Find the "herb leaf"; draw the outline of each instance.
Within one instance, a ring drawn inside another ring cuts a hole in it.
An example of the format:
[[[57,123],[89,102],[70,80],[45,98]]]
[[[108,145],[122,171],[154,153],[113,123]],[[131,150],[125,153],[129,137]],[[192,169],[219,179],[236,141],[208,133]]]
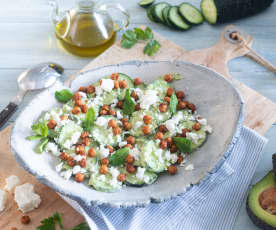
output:
[[[73,95],[71,91],[67,89],[62,89],[64,90],[57,91],[55,92],[55,96],[58,101],[62,103],[66,103],[67,102],[71,99],[72,99]]]
[[[183,137],[173,137],[173,141],[177,147],[181,152],[188,153],[192,152],[192,144],[191,140],[188,139]]]
[[[152,30],[148,27],[146,27],[145,31],[145,35],[147,39],[153,39],[154,36]]]
[[[123,113],[129,115],[133,113],[135,109],[135,104],[131,98],[130,93],[130,89],[127,89],[124,100],[123,107]]]
[[[174,92],[170,98],[170,102],[169,107],[170,107],[170,111],[174,114],[176,113],[176,110],[178,102],[177,98],[175,93]]]
[[[83,222],[85,223],[81,223],[70,230],[90,230],[89,225],[88,227],[87,223]]]
[[[129,49],[137,43],[135,40],[135,42],[127,39],[122,39],[121,42],[121,46],[126,49]]]
[[[123,34],[123,38],[126,39],[134,41],[137,41],[136,33],[130,30],[128,30]]]
[[[128,49],[130,48],[137,43],[136,33],[130,30],[127,30],[123,35],[122,37],[121,44],[122,47]]]
[[[40,154],[40,153],[44,152],[46,145],[48,142],[49,141],[48,138],[43,138],[40,143],[36,146],[35,151],[35,152]]]
[[[180,74],[175,73],[177,74],[172,74],[173,76],[173,80],[180,80],[184,78],[184,76]]]
[[[129,152],[129,148],[122,148],[118,150],[109,158],[109,163],[114,166],[118,166],[124,163],[125,162],[125,158],[126,158]]]
[[[38,135],[32,135],[34,136],[30,136],[26,137],[26,139],[31,141],[35,140],[39,140],[43,138],[42,136]]]
[[[144,48],[144,53],[148,55],[148,56],[152,56],[158,52],[161,46],[159,42],[156,40],[151,40],[151,42],[150,40]]]
[[[39,122],[33,125],[31,126],[33,127],[31,127],[34,133],[39,136],[46,137],[47,137],[48,131],[48,127],[46,123],[46,121],[42,122]]]
[[[56,229],[56,225],[58,224],[60,228],[61,229],[63,230],[64,229],[62,221],[62,215],[57,212],[56,212],[52,215],[54,216],[51,216],[45,219],[40,222],[42,224],[36,228],[38,229],[36,230],[54,230]]]
[[[94,123],[95,117],[95,112],[93,108],[89,108],[86,114],[85,113],[85,118],[82,124],[84,129],[90,132],[92,127]]]

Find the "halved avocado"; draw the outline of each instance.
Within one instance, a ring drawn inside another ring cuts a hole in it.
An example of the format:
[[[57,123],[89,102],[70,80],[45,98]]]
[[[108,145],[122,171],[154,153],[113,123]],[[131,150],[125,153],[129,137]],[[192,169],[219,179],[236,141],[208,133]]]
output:
[[[273,169],[274,175],[274,179],[276,183],[276,154],[275,152],[272,156]]]
[[[246,208],[249,216],[253,223],[258,227],[265,230],[276,230],[276,184],[274,178],[273,171],[270,171],[265,177],[251,188],[248,195]]]

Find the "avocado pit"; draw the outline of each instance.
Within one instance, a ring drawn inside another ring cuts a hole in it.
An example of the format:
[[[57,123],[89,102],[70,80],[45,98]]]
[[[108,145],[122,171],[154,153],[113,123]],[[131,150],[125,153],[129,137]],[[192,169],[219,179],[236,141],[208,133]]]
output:
[[[266,211],[273,215],[276,215],[276,188],[269,188],[265,190],[261,193],[261,194],[259,198],[259,202],[262,208]]]

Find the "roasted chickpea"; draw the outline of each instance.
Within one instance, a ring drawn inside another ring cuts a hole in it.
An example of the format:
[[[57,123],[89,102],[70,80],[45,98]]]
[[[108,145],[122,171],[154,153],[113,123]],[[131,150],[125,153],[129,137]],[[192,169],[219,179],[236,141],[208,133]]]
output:
[[[88,106],[87,105],[83,105],[82,104],[81,109],[83,113],[87,113],[88,109]]]
[[[89,137],[89,132],[87,131],[83,131],[81,134],[81,138],[83,139],[84,138]]]
[[[127,143],[133,145],[137,142],[136,141],[135,137],[131,136],[128,136],[126,139]]]
[[[57,124],[55,120],[50,120],[47,125],[49,129],[54,129],[55,128]]]
[[[85,177],[83,173],[77,173],[75,176],[75,181],[80,182],[78,183],[83,182],[84,178]]]
[[[168,107],[168,105],[164,103],[160,103],[162,104],[159,104],[159,108],[160,112],[166,112]]]
[[[170,150],[171,154],[172,153],[178,152],[176,151],[178,150],[176,145],[172,144]]]
[[[145,135],[149,135],[151,132],[151,130],[149,126],[144,126],[143,125],[142,130]]]
[[[179,101],[177,107],[178,110],[181,110],[186,108],[187,107],[187,103],[183,101]]]
[[[77,115],[81,113],[81,108],[79,106],[75,106],[72,111],[73,114]]]
[[[136,104],[135,109],[137,111],[139,111],[141,109],[140,104]]]
[[[134,81],[134,83],[136,86],[142,84],[142,80],[139,78],[135,78]]]
[[[67,161],[68,166],[73,167],[76,165],[76,161],[71,157],[69,157],[69,159]]]
[[[122,108],[123,106],[123,101],[118,101],[117,105],[115,105],[119,108]]]
[[[130,144],[126,144],[126,145],[122,147],[132,149],[134,147]]]
[[[117,179],[122,182],[124,182],[126,179],[126,174],[125,174],[122,173],[118,175]]]
[[[179,155],[178,154],[177,164],[181,164],[183,161],[183,156]]]
[[[173,142],[172,138],[170,137],[169,137],[165,139],[167,142],[167,146],[170,148],[172,146]]]
[[[188,109],[190,109],[194,114],[195,109],[196,111],[196,106],[194,104],[190,103],[187,104]]]
[[[127,122],[128,122],[128,118],[121,118],[120,120],[122,123]]]
[[[174,77],[170,74],[166,74],[164,77],[164,80],[168,82],[172,82],[173,78]]]
[[[120,82],[119,80],[119,84],[120,88],[126,88],[127,86],[127,82],[125,80],[121,80]]]
[[[99,82],[100,85],[102,85],[102,79],[100,79]]]
[[[87,91],[87,87],[81,86],[79,89],[79,91],[86,93]]]
[[[116,116],[116,111],[112,109],[111,108],[108,112],[108,114],[112,116]]]
[[[110,145],[108,145],[105,147],[109,149],[109,153],[110,153],[114,152],[114,148]]]
[[[110,106],[108,105],[104,105],[103,104],[102,109],[108,111],[110,110]]]
[[[66,152],[61,152],[60,157],[59,155],[60,159],[64,160],[68,160],[69,156]]]
[[[131,164],[133,164],[134,160],[134,157],[131,155],[129,153],[125,159],[126,163]]]
[[[100,112],[100,115],[103,116],[107,114],[108,112],[106,110],[102,109]]]
[[[186,133],[191,131],[189,130],[191,129],[185,128],[183,129],[182,130],[182,137],[186,137]]]
[[[157,132],[155,135],[155,139],[161,139],[159,140],[163,139],[163,133],[161,132]]]
[[[114,89],[118,89],[119,87],[119,82],[116,80],[114,80]]]
[[[111,78],[113,80],[118,80],[119,76],[119,74],[117,73],[112,73]]]
[[[134,174],[136,171],[136,167],[135,166],[131,164],[127,164],[126,168],[127,172],[132,173],[130,174]]]
[[[26,215],[24,216],[22,216],[21,219],[21,223],[25,225],[29,224],[31,221],[30,217]]]
[[[135,91],[132,91],[130,96],[133,98],[135,98],[133,99],[137,101],[139,98]]]
[[[201,126],[199,122],[195,122],[193,126],[192,127],[194,130],[199,131],[201,128]]]
[[[15,227],[13,227],[9,230],[19,230]]]
[[[103,164],[103,166],[102,164],[99,170],[100,173],[103,174],[107,174],[108,172],[108,170],[107,165]]]
[[[152,122],[152,117],[148,115],[145,115],[143,118],[144,123],[147,124],[151,124]]]
[[[85,146],[89,146],[91,142],[89,137],[87,137],[83,139],[82,142]]]
[[[87,88],[87,93],[90,94],[94,93],[95,91],[95,87],[93,85],[89,85]]]
[[[91,147],[88,151],[88,156],[91,157],[95,157],[96,156],[96,152],[94,148]]]
[[[160,132],[165,133],[168,131],[165,125],[160,125],[158,129]]]
[[[115,136],[121,133],[121,129],[119,127],[115,127],[114,129],[113,127],[113,133]]]
[[[125,122],[124,121],[123,126],[125,130],[130,130],[132,127],[130,122]]]
[[[108,165],[109,163],[109,159],[108,158],[104,158],[101,160],[101,164],[104,165]]]
[[[76,106],[80,106],[84,105],[84,102],[80,99],[76,100],[75,99],[75,104]]]
[[[170,97],[166,96],[165,98],[164,96],[164,100],[168,103],[170,103]]]
[[[169,97],[171,97],[174,92],[174,89],[171,87],[170,86],[167,90],[166,95]]]
[[[118,126],[118,125],[116,121],[111,119],[110,121],[109,119],[108,126],[114,128]]]
[[[68,116],[64,115],[61,115],[60,118],[62,120],[68,120]]]
[[[82,159],[79,163],[79,165],[83,168],[85,168],[87,164],[86,159]]]
[[[166,149],[167,147],[167,141],[165,140],[161,140],[160,144],[159,145],[160,148],[162,149]]]
[[[184,99],[185,96],[184,91],[177,91],[176,93],[176,97],[179,99]]]
[[[73,95],[73,99],[74,101],[81,100],[81,98],[82,98],[80,93],[78,92],[77,92]]]
[[[168,170],[169,174],[173,175],[177,173],[177,167],[173,165],[170,165],[168,168]]]
[[[85,155],[85,149],[83,145],[77,145],[75,149],[76,154]]]

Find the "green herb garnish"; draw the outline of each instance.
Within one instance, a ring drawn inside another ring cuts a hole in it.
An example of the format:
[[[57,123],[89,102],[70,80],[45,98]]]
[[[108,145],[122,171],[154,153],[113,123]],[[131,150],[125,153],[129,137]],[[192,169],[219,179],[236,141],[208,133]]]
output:
[[[55,96],[58,101],[62,103],[66,103],[67,102],[71,99],[72,99],[73,95],[71,91],[67,89],[62,89],[64,90],[57,91],[55,92]]]
[[[95,115],[96,117],[95,112],[93,108],[89,108],[86,114],[85,113],[85,118],[82,124],[84,129],[90,132],[92,127],[94,123],[95,117]]]
[[[88,227],[87,223],[82,223],[78,225],[71,229],[72,230],[90,230],[89,225]]]
[[[47,144],[49,140],[47,139],[49,138],[43,138],[37,146],[36,145],[35,151],[36,153],[40,153],[44,152]]]
[[[46,121],[42,122],[39,122],[31,126],[32,130],[35,134],[35,135],[30,136],[26,137],[26,139],[31,141],[34,140],[39,140],[44,138],[47,137],[48,133],[48,127],[46,123]]]
[[[135,104],[130,95],[130,91],[131,90],[127,89],[124,100],[123,107],[123,113],[128,115],[132,114],[135,110]]]
[[[184,153],[188,153],[192,152],[192,144],[191,140],[188,139],[183,137],[173,137],[173,141],[179,150]]]
[[[114,166],[118,166],[123,164],[125,162],[125,158],[126,158],[129,152],[129,148],[122,148],[118,150],[109,158],[109,163]]]
[[[149,27],[146,27],[145,31],[140,28],[134,28],[134,30],[128,30],[123,34],[121,42],[121,46],[124,48],[129,49],[135,45],[138,41],[148,41],[144,49],[144,53],[150,56],[152,56],[159,51],[160,47],[161,47],[160,43],[156,40],[154,39],[154,35],[152,31]]]
[[[175,93],[174,92],[170,98],[170,105],[169,103],[170,110],[174,115],[176,112],[178,101]]]
[[[58,224],[60,228],[61,229],[63,230],[64,229],[62,221],[62,215],[57,212],[56,212],[52,215],[54,216],[51,216],[45,219],[40,222],[42,224],[36,228],[38,229],[36,230],[54,230],[56,229],[56,225]]]

